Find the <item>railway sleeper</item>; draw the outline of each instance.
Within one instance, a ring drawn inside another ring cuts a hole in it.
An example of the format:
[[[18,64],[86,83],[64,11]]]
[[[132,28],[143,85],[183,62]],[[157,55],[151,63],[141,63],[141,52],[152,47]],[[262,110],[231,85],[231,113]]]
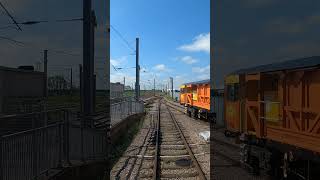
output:
[[[186,150],[185,146],[177,145],[167,146],[163,145],[161,146],[160,146],[162,150]]]
[[[188,151],[184,149],[185,150],[176,150],[178,149],[174,150],[173,149],[167,150],[165,150],[161,149],[160,152],[162,156],[171,156],[184,155],[188,155]]]
[[[175,161],[162,161],[161,164],[161,168],[164,169],[174,169],[189,168],[195,168],[195,167],[191,162],[190,166],[182,167],[183,166],[178,166]]]
[[[196,169],[194,168],[182,168],[178,169],[161,169],[160,172],[160,177],[163,178],[182,178],[180,179],[191,177],[197,177],[199,175]]]

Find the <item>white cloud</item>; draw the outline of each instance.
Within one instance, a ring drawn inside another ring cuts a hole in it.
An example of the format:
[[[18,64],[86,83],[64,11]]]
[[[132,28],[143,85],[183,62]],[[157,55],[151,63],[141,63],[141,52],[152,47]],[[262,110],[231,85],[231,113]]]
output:
[[[110,61],[111,65],[116,66],[118,66],[126,64],[127,60],[127,57],[125,56],[115,59],[113,58],[112,57]]]
[[[201,34],[197,36],[194,38],[192,43],[190,44],[183,45],[178,48],[180,50],[191,52],[205,52],[210,53],[210,33],[206,33],[208,34]]]
[[[163,64],[159,64],[153,67],[153,69],[157,71],[164,72],[169,71],[169,69]]]
[[[181,61],[187,64],[193,64],[197,62],[198,62],[198,60],[193,58],[194,57],[189,56],[185,56],[181,58],[180,57],[180,61]]]
[[[204,67],[196,67],[192,68],[192,72],[197,73],[205,73],[209,74],[210,70],[210,65],[208,65]]]
[[[117,66],[121,64],[120,63],[118,60],[112,59],[111,58],[110,62],[113,66]]]

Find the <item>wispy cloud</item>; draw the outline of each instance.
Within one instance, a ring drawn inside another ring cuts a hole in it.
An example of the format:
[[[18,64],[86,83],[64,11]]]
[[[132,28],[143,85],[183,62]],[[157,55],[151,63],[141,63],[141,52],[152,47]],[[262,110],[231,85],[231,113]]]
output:
[[[193,64],[198,62],[198,60],[190,56],[185,56],[181,58],[178,59],[182,62],[188,64]]]
[[[152,68],[155,70],[161,72],[166,72],[171,70],[165,65],[163,64],[159,64],[157,65],[156,65]]]
[[[197,73],[209,73],[210,71],[210,65],[208,65],[204,67],[196,67],[192,68],[192,72]]]
[[[179,47],[178,49],[183,51],[192,52],[203,52],[210,53],[210,33],[204,34],[206,33],[198,35],[194,38],[192,43],[190,44],[186,44]]]
[[[118,58],[112,58],[110,61],[111,65],[116,66],[125,65],[127,60],[127,57],[125,56]]]

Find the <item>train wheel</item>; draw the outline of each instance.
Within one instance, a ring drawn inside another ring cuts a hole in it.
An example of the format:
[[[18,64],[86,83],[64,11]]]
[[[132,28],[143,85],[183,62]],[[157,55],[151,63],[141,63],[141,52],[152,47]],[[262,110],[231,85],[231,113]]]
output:
[[[283,157],[283,164],[282,168],[283,170],[283,176],[285,180],[288,176],[288,174],[289,160],[288,153],[285,153]]]
[[[187,111],[188,116],[191,117],[192,117],[191,111]]]
[[[279,151],[273,150],[272,152],[270,164],[271,165],[270,174],[272,176],[276,179],[281,179],[282,177],[282,173],[283,175],[281,167],[281,153]]]
[[[229,131],[227,130],[225,130],[224,133],[225,137],[229,137],[230,135]]]
[[[195,112],[195,110],[193,108],[191,111],[191,117],[194,118],[196,117]]]

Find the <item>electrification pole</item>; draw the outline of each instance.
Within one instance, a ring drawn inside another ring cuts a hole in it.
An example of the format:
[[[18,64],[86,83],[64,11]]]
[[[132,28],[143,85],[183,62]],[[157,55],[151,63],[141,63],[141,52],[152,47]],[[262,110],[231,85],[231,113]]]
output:
[[[91,7],[92,3],[91,0],[83,0],[83,53],[83,100],[84,112],[83,112],[85,116],[89,116],[93,111],[93,96],[92,92],[93,78],[93,72],[91,69],[91,62],[92,44],[91,37],[92,39],[91,30]],[[87,126],[91,124],[91,122],[84,122]]]
[[[124,92],[125,90],[125,76],[124,78]]]
[[[154,97],[155,95],[155,89],[156,91],[155,84],[155,77],[154,80]]]
[[[83,68],[81,64],[79,64],[79,74],[80,84],[79,82],[80,86],[79,84],[80,98],[80,109],[81,115],[84,111],[84,107],[83,102],[84,102],[83,98],[84,100],[83,89],[84,89],[83,86]]]
[[[111,170],[109,165],[111,162],[109,161],[111,141],[111,120],[110,101],[110,0],[106,0],[106,31],[107,29],[106,37],[106,54],[105,73],[106,91],[106,133],[107,139],[106,152],[106,156],[108,167],[106,171],[106,174],[109,175]],[[110,179],[108,175],[106,179]]]
[[[48,82],[47,78],[48,80],[48,74],[47,70],[48,64],[47,66],[48,62],[48,58],[47,60],[48,54],[48,50],[44,50],[44,97],[47,98],[48,94],[48,85],[47,80]]]
[[[136,89],[135,87],[136,95],[136,100],[138,100],[139,102],[140,96],[140,72],[139,57],[139,38],[136,38]]]
[[[70,94],[72,97],[73,89],[73,71],[71,66],[70,71]]]
[[[173,85],[173,77],[170,77],[171,85],[171,94],[173,100],[174,98]]]
[[[48,50],[44,50],[44,86],[43,84],[44,88],[44,112],[48,111],[47,110],[48,92],[48,69],[47,71],[48,65]],[[47,125],[47,113],[43,113],[45,114],[44,119],[44,123],[46,127]]]

